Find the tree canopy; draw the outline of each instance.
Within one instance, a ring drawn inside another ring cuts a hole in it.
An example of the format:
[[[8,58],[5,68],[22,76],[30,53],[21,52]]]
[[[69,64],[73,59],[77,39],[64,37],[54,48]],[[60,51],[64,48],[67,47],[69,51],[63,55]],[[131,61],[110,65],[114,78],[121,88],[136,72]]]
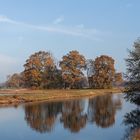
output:
[[[86,60],[86,58],[76,50],[74,50],[67,53],[67,54],[63,56],[61,61],[59,61],[59,65],[56,65],[53,55],[49,52],[44,51],[40,51],[33,54],[27,59],[25,64],[24,65],[24,71],[18,74],[14,74],[9,77],[8,78],[6,83],[7,87],[16,87],[14,88],[21,87],[30,88],[34,89],[39,88],[43,89],[70,88],[100,88],[98,89],[105,88],[111,88],[114,86],[119,86],[122,80],[122,74],[120,73],[116,73],[114,63],[114,59],[111,57],[106,55],[102,55],[96,58],[95,60],[89,59]],[[115,82],[116,84],[113,83]]]
[[[133,49],[128,51],[129,53],[128,58],[126,60],[127,69],[126,76],[127,83],[126,86],[126,99],[131,101],[132,102],[133,102],[140,105],[140,39],[138,39],[134,42]]]
[[[113,84],[114,77],[115,75],[114,60],[113,58],[105,55],[103,55],[101,56],[96,58],[94,62],[93,67],[94,71],[92,77],[91,75],[91,79],[92,85],[91,83],[92,88],[112,88]]]
[[[40,52],[35,53],[29,57],[30,58],[26,60],[26,64],[24,66],[25,70],[24,71],[24,75],[27,88],[28,87],[36,87],[34,88],[42,86],[43,83],[44,85],[44,77],[46,77],[46,75],[48,79],[47,80],[51,80],[48,78],[51,78],[49,73],[50,73],[54,70],[55,66],[55,63],[53,58],[51,54],[51,53],[43,51],[38,51]],[[47,81],[46,80],[45,78],[45,83],[49,82]]]
[[[70,51],[67,55],[63,56],[62,61],[60,61],[60,65],[62,72],[62,76],[65,83],[66,84],[70,87],[72,88],[77,87],[77,83],[81,81],[84,76],[83,70],[85,69],[86,65],[86,60],[84,56],[82,55],[77,51]]]

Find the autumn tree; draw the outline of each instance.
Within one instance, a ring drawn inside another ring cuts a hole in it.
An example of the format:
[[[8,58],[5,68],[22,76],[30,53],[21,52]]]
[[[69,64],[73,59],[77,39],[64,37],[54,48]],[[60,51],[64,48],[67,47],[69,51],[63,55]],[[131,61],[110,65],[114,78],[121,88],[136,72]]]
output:
[[[84,76],[83,70],[84,70],[86,65],[86,61],[84,56],[78,53],[80,52],[77,51],[70,51],[67,55],[63,56],[62,61],[60,61],[60,65],[62,72],[62,76],[65,84],[65,88],[67,86],[70,88],[77,88],[77,84]]]
[[[92,88],[112,88],[113,84],[114,76],[115,75],[114,60],[113,58],[105,55],[101,55],[103,56],[98,57],[95,59],[93,67],[94,67],[94,74],[92,76]]]
[[[59,68],[58,70],[57,67],[53,67],[55,68],[47,71],[46,72],[44,75],[43,80],[43,85],[42,83],[43,88],[52,89],[59,89],[63,88],[63,85],[62,72]]]
[[[32,87],[36,88],[39,87],[44,86],[44,82],[46,85],[51,79],[53,74],[52,73],[56,67],[54,61],[53,57],[52,57],[51,53],[43,51],[38,51],[40,52],[37,52],[33,54],[29,57],[30,58],[26,60],[26,64],[23,66],[25,67],[24,74],[26,85],[28,87]],[[45,80],[44,78],[45,76]]]
[[[129,55],[127,59],[126,60],[127,69],[126,76],[126,82],[127,80],[126,87],[126,99],[132,102],[140,105],[140,38],[134,42],[133,49],[131,50],[129,50]]]
[[[6,83],[5,83],[7,87],[13,88],[17,88],[24,87],[24,84],[23,73],[14,73],[13,75],[9,75],[8,74],[7,79]]]

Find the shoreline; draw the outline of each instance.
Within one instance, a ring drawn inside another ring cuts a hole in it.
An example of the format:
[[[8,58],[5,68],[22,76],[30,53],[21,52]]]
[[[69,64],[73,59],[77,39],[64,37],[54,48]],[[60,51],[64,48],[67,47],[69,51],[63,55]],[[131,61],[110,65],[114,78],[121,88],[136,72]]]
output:
[[[116,89],[93,89],[69,90],[34,90],[24,89],[6,90],[0,90],[0,106],[8,106],[19,105],[25,103],[29,103],[45,101],[47,102],[52,101],[59,101],[68,100],[84,98],[94,98],[92,97],[108,94],[121,93],[122,91],[122,89],[114,88]]]

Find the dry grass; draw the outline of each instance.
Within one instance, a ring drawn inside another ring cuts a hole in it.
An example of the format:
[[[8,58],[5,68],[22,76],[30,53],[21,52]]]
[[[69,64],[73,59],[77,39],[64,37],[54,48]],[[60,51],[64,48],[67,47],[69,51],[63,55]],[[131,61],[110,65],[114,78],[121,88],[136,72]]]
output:
[[[91,90],[93,89],[76,90],[31,90],[27,89],[11,90],[0,90],[0,105],[5,105],[18,104],[28,102],[45,101],[63,100],[69,99],[82,98],[86,98],[93,97],[98,95],[102,95],[108,93],[118,93],[122,92],[121,89],[120,89],[114,88],[116,89],[99,89]]]

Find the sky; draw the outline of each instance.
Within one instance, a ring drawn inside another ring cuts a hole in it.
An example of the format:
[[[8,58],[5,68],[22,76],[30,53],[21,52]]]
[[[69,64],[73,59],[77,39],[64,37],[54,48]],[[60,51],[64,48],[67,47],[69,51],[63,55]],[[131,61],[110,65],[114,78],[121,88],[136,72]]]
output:
[[[70,50],[77,50],[82,54],[88,59],[94,59],[98,56],[103,55],[109,55],[115,59],[115,65],[116,71],[121,72],[125,72],[125,63],[124,59],[127,58],[127,49],[131,49],[135,40],[140,36],[140,0],[0,0],[0,83],[6,80],[7,75],[23,71],[25,62],[29,57],[33,53],[41,50],[44,51],[50,51],[57,60],[59,61],[63,55],[67,54]]]

